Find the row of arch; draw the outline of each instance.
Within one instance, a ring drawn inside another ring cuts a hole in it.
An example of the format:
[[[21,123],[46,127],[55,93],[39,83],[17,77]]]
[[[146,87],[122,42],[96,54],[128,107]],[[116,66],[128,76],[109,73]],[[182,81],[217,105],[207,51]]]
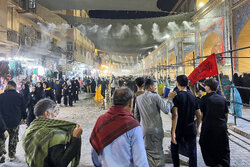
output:
[[[213,53],[219,53],[224,51],[224,42],[222,38],[215,32],[214,31],[210,31],[210,32],[207,36],[203,44],[203,48],[201,49],[203,57],[204,56],[210,55]],[[238,69],[237,67],[236,71],[241,73],[244,72],[250,72],[250,52],[249,48],[244,50],[238,51],[238,56],[241,57],[249,57],[249,59],[245,59],[241,58],[234,60],[238,62]],[[237,39],[236,47],[239,48],[250,46],[250,20],[248,20],[248,21],[243,28],[240,33],[240,34]],[[185,74],[188,75],[194,70],[194,66],[192,65],[192,61],[183,64]],[[159,65],[167,65],[167,58],[165,55],[162,60],[158,60],[157,62],[151,62],[150,66],[146,66],[150,68],[155,67],[155,65],[161,66]],[[183,60],[184,62],[193,59],[193,54],[194,50],[188,53],[189,54],[184,55]],[[169,57],[169,65],[172,64],[176,64],[176,57],[172,52]],[[176,68],[169,68],[169,73],[171,78],[174,78],[176,74]]]

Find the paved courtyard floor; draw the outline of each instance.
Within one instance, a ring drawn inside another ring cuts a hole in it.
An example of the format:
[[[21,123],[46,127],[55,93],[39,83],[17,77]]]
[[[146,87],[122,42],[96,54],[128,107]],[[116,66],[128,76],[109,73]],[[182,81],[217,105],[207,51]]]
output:
[[[93,99],[93,95],[84,94],[80,96],[80,101],[76,102],[73,107],[60,107],[60,113],[57,119],[61,119],[76,122],[82,124],[83,129],[81,154],[80,167],[93,166],[91,159],[91,146],[89,140],[90,134],[95,123],[97,118],[106,111],[101,103],[96,103]],[[250,167],[250,155],[249,151],[241,147],[236,143],[230,141],[231,155],[231,167]],[[24,152],[19,141],[17,148],[17,162],[9,162],[8,156],[6,159],[6,163],[0,165],[0,167],[27,167],[25,160]],[[166,115],[167,114],[162,113],[163,124],[165,133],[164,143],[163,144],[165,153],[167,154],[169,149],[168,148],[170,144],[170,133],[171,123],[170,114]],[[197,144],[198,150],[198,167],[205,167],[203,159],[201,155],[199,144]],[[26,129],[26,126],[22,125],[20,129],[19,139],[21,140],[22,136]],[[182,156],[181,160],[187,161],[187,158],[183,157]],[[174,165],[171,164],[165,164],[170,167]],[[250,128],[250,124],[247,124],[248,128]],[[198,143],[198,137],[197,140]],[[106,108],[107,110],[107,105]]]

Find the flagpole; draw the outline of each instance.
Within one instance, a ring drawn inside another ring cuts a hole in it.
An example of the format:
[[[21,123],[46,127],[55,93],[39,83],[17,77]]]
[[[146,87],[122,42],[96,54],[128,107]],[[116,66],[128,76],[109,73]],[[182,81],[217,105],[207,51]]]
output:
[[[221,95],[224,97],[225,96],[223,91],[220,77],[218,64],[217,57],[216,60],[218,73],[217,77],[218,75],[219,84],[221,91]]]

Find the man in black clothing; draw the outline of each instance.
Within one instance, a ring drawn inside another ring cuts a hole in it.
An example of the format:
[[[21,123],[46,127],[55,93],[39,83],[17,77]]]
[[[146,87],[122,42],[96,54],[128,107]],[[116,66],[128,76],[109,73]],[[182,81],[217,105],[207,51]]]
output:
[[[49,98],[54,101],[55,101],[55,98],[53,89],[50,87],[49,86],[48,82],[43,82],[43,86],[44,90],[43,88],[44,98]]]
[[[196,137],[199,127],[201,120],[201,114],[198,102],[196,98],[191,91],[187,89],[188,83],[188,79],[186,75],[181,75],[177,77],[177,82],[176,84],[178,88],[177,96],[173,99],[174,105],[172,112],[172,125],[171,134],[172,132],[171,139],[171,151],[174,167],[180,166],[179,157],[179,153],[183,154],[189,157],[189,166],[193,167],[197,167],[197,154],[196,141]],[[184,146],[187,146],[185,151],[183,150]],[[194,117],[196,116],[196,122]]]
[[[21,120],[25,120],[27,116],[26,113],[25,103],[24,98],[21,94],[17,93],[16,88],[16,83],[13,81],[8,81],[6,89],[4,93],[0,95],[0,122],[2,122],[5,128],[8,132],[10,137],[9,140],[9,153],[10,161],[13,161],[15,158],[16,148],[18,140],[19,126]],[[2,158],[0,159],[4,159],[6,153],[5,146],[5,139],[0,138],[0,156],[2,156]]]
[[[102,81],[98,76],[97,83],[98,88],[101,84],[102,82]]]
[[[106,80],[106,88],[109,88],[109,84],[110,84],[108,77]]]
[[[107,84],[104,78],[103,77],[101,84],[101,94],[103,97],[104,100],[105,98],[105,93]]]
[[[63,92],[64,102],[64,106],[67,106],[68,104],[68,96],[69,94],[68,89],[68,85],[65,83],[63,86]]]
[[[203,94],[202,90],[196,90],[196,94],[197,96],[196,95],[199,105],[200,103],[200,101],[203,95]]]
[[[93,79],[92,78],[91,85],[91,92],[94,93],[96,92],[96,81]]]
[[[68,97],[69,101],[69,106],[72,107],[73,107],[74,95],[73,82],[74,81],[70,81],[68,84],[68,95],[69,99]]]
[[[206,165],[209,166],[215,166],[230,167],[230,156],[229,139],[227,133],[227,129],[228,109],[226,99],[216,93],[218,86],[217,81],[213,79],[209,79],[205,81],[205,87],[207,95],[203,96],[200,102],[200,107],[203,114],[202,124],[199,143],[200,143],[202,155]]]
[[[73,83],[72,83],[73,97],[75,104],[78,99],[79,101],[78,94],[78,88],[79,88],[75,79],[73,77],[73,81],[72,79]]]
[[[80,84],[78,80],[76,78],[75,82],[76,86],[76,100],[79,101],[79,96],[80,88]]]
[[[87,89],[87,93],[91,93],[91,81],[88,77],[86,81]],[[92,93],[93,93],[93,92],[92,91]]]
[[[134,93],[134,82],[132,81],[132,77],[130,77],[127,81],[127,82],[126,86],[132,90]]]
[[[49,81],[48,82],[49,86],[53,91],[55,88],[56,84],[55,80],[56,82],[56,78],[54,77]]]
[[[35,119],[34,111],[34,107],[35,105],[38,101],[37,102],[37,97],[36,93],[37,93],[36,89],[37,89],[35,85],[32,87],[32,92],[29,94],[28,98],[28,102],[27,106],[28,110],[27,115],[27,126],[29,126],[31,122]]]
[[[122,87],[124,83],[124,82],[123,78],[120,78],[118,82],[119,83],[119,87]]]
[[[36,86],[37,84],[36,93],[36,97],[37,101],[38,101],[46,96],[45,95],[43,88],[43,84],[41,82],[37,82]]]
[[[56,100],[57,104],[61,104],[62,92],[62,86],[59,82],[59,80],[57,80],[56,83],[55,90]]]

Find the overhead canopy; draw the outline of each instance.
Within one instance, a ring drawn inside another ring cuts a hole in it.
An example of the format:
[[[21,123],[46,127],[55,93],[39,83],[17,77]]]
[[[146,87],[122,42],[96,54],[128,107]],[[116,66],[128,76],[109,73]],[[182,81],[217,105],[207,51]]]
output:
[[[135,19],[131,20],[125,19],[96,19],[76,17],[67,15],[59,15],[63,18],[70,24],[76,27],[91,40],[95,43],[96,48],[107,51],[112,52],[117,52],[131,54],[142,54],[149,49],[163,42],[173,34],[180,31],[194,31],[194,28],[192,27],[191,18],[193,15],[193,13],[186,13],[177,15],[162,17],[142,19]]]
[[[66,10],[75,9],[82,10],[80,9],[91,10],[118,10],[149,11],[160,11],[160,9],[156,6],[158,5],[162,6],[161,9],[172,9],[174,4],[178,1],[176,0],[171,0],[171,2],[165,2],[169,0],[37,0],[37,2],[51,10]]]

